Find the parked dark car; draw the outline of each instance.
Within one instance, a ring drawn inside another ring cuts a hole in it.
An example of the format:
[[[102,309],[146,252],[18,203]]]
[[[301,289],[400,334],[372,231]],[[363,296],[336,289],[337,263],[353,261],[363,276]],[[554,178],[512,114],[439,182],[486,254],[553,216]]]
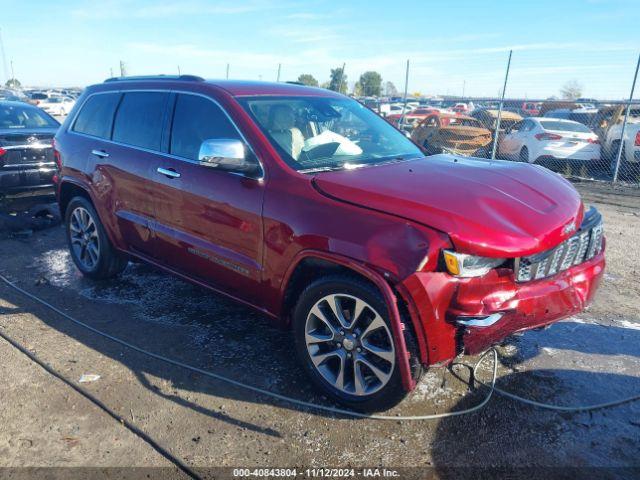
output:
[[[46,194],[53,194],[53,176],[56,171],[52,142],[59,125],[56,120],[38,108],[22,102],[8,102],[0,101],[0,197],[27,193]]]
[[[55,148],[61,160],[57,194],[73,261],[84,275],[97,279],[113,277],[126,268],[128,257],[139,259],[253,307],[294,333],[282,336],[317,386],[334,399],[359,410],[381,410],[395,404],[415,387],[425,366],[451,362],[460,352],[479,353],[516,331],[544,326],[581,311],[593,296],[604,271],[604,243],[601,216],[595,209],[586,211],[577,191],[565,179],[545,169],[522,163],[474,159],[442,154],[429,157],[390,124],[362,104],[330,90],[281,83],[210,81],[191,76],[110,80],[87,88],[55,137]],[[466,116],[473,126],[461,129],[460,138],[466,142],[471,128],[490,139],[490,132]]]

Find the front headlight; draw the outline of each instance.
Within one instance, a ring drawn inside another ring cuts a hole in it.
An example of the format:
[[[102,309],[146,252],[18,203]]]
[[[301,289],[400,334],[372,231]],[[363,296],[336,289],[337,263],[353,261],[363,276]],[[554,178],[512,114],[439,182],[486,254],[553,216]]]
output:
[[[459,277],[476,277],[484,275],[492,269],[501,265],[507,260],[503,258],[494,258],[482,257],[459,253],[448,250],[443,250],[445,264],[449,273]]]

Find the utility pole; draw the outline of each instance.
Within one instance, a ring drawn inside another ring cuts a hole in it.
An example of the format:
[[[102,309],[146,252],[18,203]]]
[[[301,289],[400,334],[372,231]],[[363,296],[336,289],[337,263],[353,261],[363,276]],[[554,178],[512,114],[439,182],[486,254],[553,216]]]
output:
[[[126,75],[126,66],[124,62],[125,61],[120,60],[120,75],[121,77],[125,77]]]
[[[178,75],[179,77],[181,74],[181,72],[179,64],[177,67]]]
[[[275,81],[280,82],[281,66],[280,62],[278,65],[277,76],[277,80]]]
[[[495,159],[496,151],[497,147],[501,121],[501,117],[504,101],[505,94],[508,78],[510,68],[510,64],[512,56],[512,50],[510,50],[509,54],[504,83],[501,96],[501,101],[500,101],[494,137],[491,159]]]
[[[405,83],[403,101],[403,106],[400,119],[399,120],[398,127],[401,131],[402,130],[402,126],[404,122],[407,101],[408,89],[409,67],[409,60],[408,58],[406,64]]]
[[[340,81],[338,88],[339,88],[338,93],[342,93],[342,89],[345,79],[345,74],[344,76],[346,64],[344,62],[341,70],[341,74]]]
[[[228,62],[226,66],[226,79],[229,79],[229,70],[230,66]]]
[[[0,51],[2,55],[3,66],[5,78],[5,82],[9,80],[9,72],[7,64],[6,56],[4,47],[4,43],[2,37],[2,30],[0,27]]]
[[[109,69],[110,73],[110,77],[108,78],[112,78],[114,77],[113,73],[113,69],[111,66]]]
[[[630,94],[629,99],[625,113],[625,115],[621,129],[621,138],[616,157],[615,170],[614,169],[613,183],[617,182],[622,153],[624,146],[624,137],[631,106],[633,99],[639,68],[640,70],[640,55],[639,55],[633,80]]]
[[[15,80],[15,75],[14,71],[13,60],[10,61],[11,75],[11,79],[14,80]]]
[[[467,79],[463,80],[462,96],[463,100],[465,96],[466,83],[466,80]]]

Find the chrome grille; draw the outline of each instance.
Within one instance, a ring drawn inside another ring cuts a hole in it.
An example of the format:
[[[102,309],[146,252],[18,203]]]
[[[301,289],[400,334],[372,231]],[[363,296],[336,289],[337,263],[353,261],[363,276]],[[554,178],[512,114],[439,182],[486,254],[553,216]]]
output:
[[[602,250],[603,228],[601,217],[595,209],[591,209],[585,216],[581,229],[570,238],[554,248],[538,254],[521,258],[516,260],[516,266],[517,274],[515,279],[519,282],[525,282],[549,277],[592,258]]]

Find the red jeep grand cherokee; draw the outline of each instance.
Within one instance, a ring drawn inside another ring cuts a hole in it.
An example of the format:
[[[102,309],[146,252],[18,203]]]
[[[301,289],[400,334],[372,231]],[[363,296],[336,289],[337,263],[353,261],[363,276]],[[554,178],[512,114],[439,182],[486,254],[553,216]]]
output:
[[[57,192],[73,260],[82,273],[97,280],[112,277],[123,270],[132,256],[258,309],[279,324],[293,329],[297,354],[312,380],[327,394],[350,407],[365,411],[388,409],[413,389],[424,367],[448,362],[461,353],[479,353],[515,331],[542,326],[581,311],[593,296],[604,269],[602,217],[593,209],[586,212],[577,192],[565,179],[539,166],[442,155],[427,157],[401,133],[360,103],[328,90],[283,83],[208,81],[193,76],[116,78],[88,88],[54,139],[59,168]]]

